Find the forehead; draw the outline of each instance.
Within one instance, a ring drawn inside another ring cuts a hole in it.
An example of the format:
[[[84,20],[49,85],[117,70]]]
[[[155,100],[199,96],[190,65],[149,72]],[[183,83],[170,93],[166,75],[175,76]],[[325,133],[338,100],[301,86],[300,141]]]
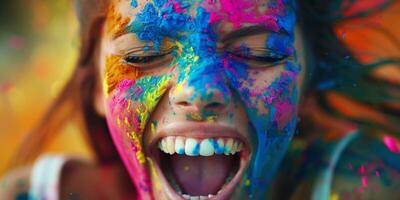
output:
[[[193,15],[195,14],[195,9],[198,7],[206,7],[210,9],[223,11],[236,12],[243,10],[244,7],[249,8],[254,8],[260,12],[265,11],[269,3],[275,2],[279,2],[282,0],[112,0],[112,4],[116,9],[115,11],[119,12],[122,17],[130,18],[134,17],[135,13],[140,12],[149,2],[155,5],[161,7],[167,4],[172,4],[175,10],[179,12],[187,12]],[[186,9],[189,4],[191,9]]]
[[[294,24],[294,0],[112,0],[111,8],[109,12],[111,17],[106,20],[109,22],[119,24],[115,31],[115,26],[113,32],[120,33],[123,31],[118,29],[124,29],[136,18],[142,14],[144,20],[149,16],[143,16],[143,13],[149,13],[149,7],[155,8],[156,15],[162,16],[163,18],[179,16],[183,15],[188,16],[190,20],[201,18],[199,14],[200,9],[208,13],[208,24],[213,25],[221,30],[229,30],[250,25],[262,25],[267,29],[274,32],[290,32]]]

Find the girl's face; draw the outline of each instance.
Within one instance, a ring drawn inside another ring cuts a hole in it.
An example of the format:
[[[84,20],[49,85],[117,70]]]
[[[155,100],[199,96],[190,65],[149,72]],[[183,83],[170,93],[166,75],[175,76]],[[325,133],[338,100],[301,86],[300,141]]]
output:
[[[268,185],[285,152],[294,132],[297,119],[296,115],[300,89],[301,69],[298,58],[300,53],[299,36],[295,29],[296,22],[295,3],[289,0],[114,0],[110,6],[101,44],[101,74],[104,86],[103,95],[106,108],[106,117],[114,143],[136,187],[138,194],[144,199],[242,199],[246,198],[259,199],[264,196]]]

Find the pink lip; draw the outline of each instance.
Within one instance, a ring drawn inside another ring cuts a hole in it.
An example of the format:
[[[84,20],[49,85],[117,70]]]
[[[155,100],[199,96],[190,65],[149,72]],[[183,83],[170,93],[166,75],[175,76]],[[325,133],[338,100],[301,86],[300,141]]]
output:
[[[208,122],[185,122],[183,123],[173,123],[166,126],[157,131],[156,136],[152,140],[147,150],[156,161],[155,169],[160,176],[159,176],[163,185],[166,186],[165,190],[167,195],[170,199],[185,200],[182,196],[175,192],[166,179],[159,165],[159,156],[155,152],[157,148],[157,144],[159,140],[165,137],[170,136],[179,136],[190,137],[200,139],[210,138],[217,137],[225,137],[236,138],[244,142],[245,149],[241,152],[240,165],[239,169],[237,173],[230,183],[223,188],[219,194],[209,200],[224,200],[229,199],[240,180],[246,167],[247,167],[250,156],[251,149],[250,151],[251,146],[248,140],[234,128],[231,127]]]

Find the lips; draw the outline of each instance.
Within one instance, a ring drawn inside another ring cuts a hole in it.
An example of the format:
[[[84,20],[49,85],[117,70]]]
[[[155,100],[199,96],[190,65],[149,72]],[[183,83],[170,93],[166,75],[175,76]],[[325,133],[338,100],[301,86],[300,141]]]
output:
[[[241,178],[243,171],[248,162],[250,149],[248,143],[239,132],[232,128],[211,123],[193,122],[186,122],[188,123],[172,124],[160,129],[152,140],[149,146],[150,157],[154,160],[156,170],[168,196],[172,199],[228,199]]]

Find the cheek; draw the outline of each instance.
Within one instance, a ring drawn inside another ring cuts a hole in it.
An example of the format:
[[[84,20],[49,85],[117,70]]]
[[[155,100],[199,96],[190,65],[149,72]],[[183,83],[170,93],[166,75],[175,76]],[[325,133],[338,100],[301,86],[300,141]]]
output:
[[[228,77],[236,79],[238,81],[231,81],[236,84],[235,87],[237,92],[244,103],[250,120],[253,125],[258,125],[257,130],[267,130],[276,129],[272,132],[277,133],[282,132],[286,125],[296,119],[297,101],[298,101],[297,92],[297,78],[300,67],[296,64],[292,63],[288,63],[284,65],[274,66],[273,68],[256,70],[254,69],[248,69],[240,72],[238,69],[230,70],[230,74]]]
[[[244,179],[250,183],[247,187],[250,193],[256,193],[256,191],[264,191],[272,176],[275,172],[277,165],[283,156],[294,132],[297,119],[296,110],[298,98],[297,95],[297,77],[300,70],[300,65],[289,62],[283,65],[277,66],[267,69],[263,69],[256,72],[247,70],[243,73],[238,73],[238,86],[237,92],[244,103],[247,114],[249,118],[249,122],[253,128],[251,136],[254,149],[252,155],[251,162]]]
[[[170,78],[166,74],[165,76],[153,77],[144,77],[136,80],[124,79],[118,84],[108,99],[109,117],[113,117],[113,122],[118,125],[121,131],[126,132],[131,132],[135,134],[142,134],[143,131],[151,113],[167,89]]]
[[[126,65],[121,62],[122,58],[120,57],[122,56],[108,55],[105,60],[104,79],[104,90],[107,95],[117,88],[118,84],[119,84],[124,80],[135,80],[141,77],[142,75],[138,70],[132,67]]]
[[[118,83],[107,99],[107,114],[106,116],[112,138],[117,149],[131,177],[137,188],[139,193],[148,195],[151,187],[151,183],[146,166],[147,161],[143,149],[143,132],[150,116],[150,114],[154,109],[159,100],[166,90],[170,79],[169,75],[159,77],[144,77],[136,80],[124,79]]]
[[[264,86],[260,95],[256,96],[254,101],[260,101],[261,107],[268,110],[269,120],[270,125],[278,133],[283,132],[287,132],[283,130],[287,124],[291,122],[296,117],[297,97],[297,81],[297,74],[292,72],[285,69],[284,71],[274,78],[274,81],[270,84]]]
[[[117,85],[115,90],[112,94],[107,100],[108,108],[107,116],[106,117],[111,129],[110,131],[117,146],[129,146],[133,149],[128,148],[128,152],[132,151],[136,153],[136,159],[141,163],[145,162],[140,141],[141,141],[141,124],[140,122],[143,117],[136,111],[140,106],[140,102],[136,101],[132,101],[131,97],[136,95],[139,96],[141,95],[142,91],[140,87],[135,87],[135,81],[127,80],[123,80]],[[125,149],[123,151],[127,152]]]

